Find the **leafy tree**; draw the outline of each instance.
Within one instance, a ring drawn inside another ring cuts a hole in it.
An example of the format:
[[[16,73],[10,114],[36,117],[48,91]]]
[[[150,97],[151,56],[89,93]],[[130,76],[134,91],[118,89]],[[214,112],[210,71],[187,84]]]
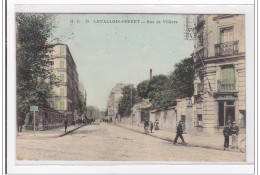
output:
[[[149,88],[149,80],[145,80],[143,81],[137,85],[137,90],[139,98],[140,97],[146,99],[148,98]]]
[[[193,65],[194,63],[192,58],[187,58],[182,60],[174,66],[174,71],[170,74],[169,78],[171,83],[171,89],[174,89],[175,96],[179,98],[190,97],[193,95],[194,91],[194,69]]]
[[[104,113],[105,117],[108,116],[108,110],[107,107]]]
[[[120,115],[121,116],[129,116],[131,114],[132,110],[131,108],[137,103],[140,102],[140,98],[138,97],[136,88],[132,87],[132,85],[128,85],[123,88],[122,91],[123,96],[119,102],[118,107],[118,112]]]
[[[164,75],[157,75],[159,76],[155,76],[149,81],[148,92],[148,96],[149,100],[152,104],[153,108],[162,108],[166,107],[171,104],[171,103],[174,99],[174,95],[173,91],[170,86],[170,82],[168,76]]]
[[[29,109],[31,105],[37,105],[39,101],[43,107],[49,106],[49,100],[52,95],[52,89],[54,85],[56,85],[57,81],[56,77],[51,72],[50,68],[52,61],[48,54],[52,51],[53,45],[48,42],[49,37],[50,38],[52,30],[54,27],[51,22],[51,16],[42,14],[24,14],[20,13],[16,15],[17,35],[17,91],[17,114],[18,118],[17,121],[24,122],[25,116],[29,113]]]
[[[86,106],[85,108],[85,98],[82,92],[80,91],[79,90],[77,98],[78,102],[77,110],[80,114],[80,115],[84,114]]]

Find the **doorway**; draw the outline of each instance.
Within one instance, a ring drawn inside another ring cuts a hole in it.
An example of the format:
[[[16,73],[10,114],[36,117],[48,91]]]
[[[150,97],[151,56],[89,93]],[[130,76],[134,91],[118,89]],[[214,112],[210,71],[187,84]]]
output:
[[[231,122],[235,121],[235,102],[233,101],[219,101],[219,107],[218,112],[219,116],[218,117],[218,126],[225,126],[227,122]]]

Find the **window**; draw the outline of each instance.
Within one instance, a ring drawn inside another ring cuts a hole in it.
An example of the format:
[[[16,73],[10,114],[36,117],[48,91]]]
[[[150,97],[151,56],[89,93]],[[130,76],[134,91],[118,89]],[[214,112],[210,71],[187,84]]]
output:
[[[224,28],[221,28],[220,31],[220,43],[222,43],[234,41],[234,36],[233,27],[228,27]]]
[[[64,101],[60,101],[60,110],[64,110],[65,109],[65,105]]]
[[[60,53],[61,55],[65,55],[66,53],[66,46],[62,45],[60,47]]]
[[[63,69],[64,69],[64,61],[62,59],[60,62],[60,68]]]
[[[235,70],[233,65],[229,65],[227,66],[223,66],[221,67],[220,78],[220,85],[219,90],[225,91],[234,90],[235,88]]]
[[[60,82],[64,82],[64,74],[60,74]]]
[[[202,126],[202,114],[197,114],[197,126]]]
[[[60,96],[65,96],[65,89],[66,88],[62,87],[60,89]]]
[[[225,126],[227,122],[231,122],[235,120],[235,108],[234,101],[219,101],[219,107],[218,111],[219,113],[218,122],[219,126]]]

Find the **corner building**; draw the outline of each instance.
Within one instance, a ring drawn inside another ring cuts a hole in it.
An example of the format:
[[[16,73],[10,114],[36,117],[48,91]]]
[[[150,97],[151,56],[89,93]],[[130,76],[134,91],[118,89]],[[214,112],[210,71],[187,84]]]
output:
[[[53,59],[52,71],[53,71],[55,75],[59,78],[59,84],[54,89],[56,95],[57,96],[53,98],[52,102],[53,108],[63,113],[67,116],[68,116],[69,120],[73,120],[73,116],[74,110],[76,110],[78,105],[78,101],[77,98],[79,91],[79,84],[77,68],[69,49],[67,45],[59,43],[54,46],[51,56]]]
[[[245,46],[245,15],[235,15],[197,15],[196,33],[194,59],[195,76],[194,85],[194,122],[196,131],[208,134],[216,133],[216,132],[220,133],[228,120],[236,121],[237,124],[240,128],[240,132],[245,132],[246,122],[246,97]]]
[[[122,90],[126,85],[121,83],[117,84],[112,88],[112,89],[109,96],[107,103],[108,115],[109,119],[111,119],[113,123],[117,123],[119,118],[118,115],[119,117],[118,110],[118,105],[121,98],[123,97]]]

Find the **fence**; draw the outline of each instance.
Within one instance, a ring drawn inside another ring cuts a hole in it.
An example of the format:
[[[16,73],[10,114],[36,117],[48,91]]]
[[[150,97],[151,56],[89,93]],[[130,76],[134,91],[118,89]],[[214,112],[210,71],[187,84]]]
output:
[[[58,111],[51,109],[45,108],[41,108],[40,107],[39,112],[36,113],[35,123],[36,125],[36,130],[48,130],[48,129],[64,125],[65,115],[62,113]],[[68,125],[71,124],[74,118],[73,115],[66,115],[68,123]],[[32,129],[34,123],[33,118],[30,122],[29,126],[27,126],[27,129]]]

